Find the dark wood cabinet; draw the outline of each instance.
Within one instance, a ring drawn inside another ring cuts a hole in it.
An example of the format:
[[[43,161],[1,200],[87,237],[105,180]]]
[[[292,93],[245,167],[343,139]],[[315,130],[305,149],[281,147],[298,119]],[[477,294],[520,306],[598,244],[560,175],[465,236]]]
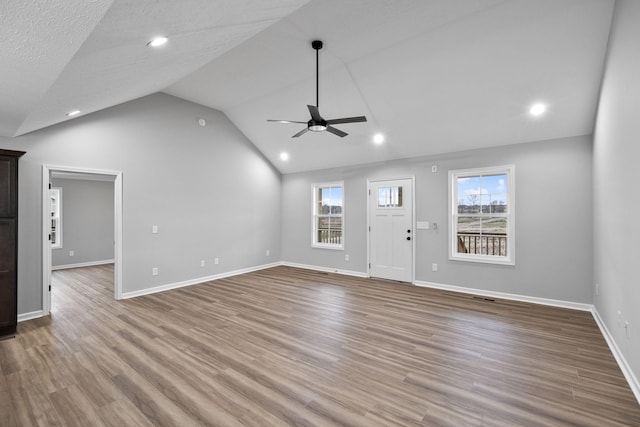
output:
[[[17,277],[18,219],[18,160],[25,152],[0,149],[0,336],[16,333],[17,321]]]

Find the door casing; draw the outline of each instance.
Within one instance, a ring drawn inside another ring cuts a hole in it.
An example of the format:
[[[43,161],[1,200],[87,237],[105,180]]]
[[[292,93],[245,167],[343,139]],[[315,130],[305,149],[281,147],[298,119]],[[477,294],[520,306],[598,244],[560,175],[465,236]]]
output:
[[[42,279],[43,283],[42,310],[42,315],[46,316],[50,313],[51,305],[49,286],[51,282],[51,249],[49,240],[50,226],[50,218],[49,205],[50,201],[49,186],[51,172],[63,172],[106,175],[114,177],[114,300],[122,299],[122,223],[122,202],[123,196],[122,171],[91,169],[65,166],[43,165],[42,170]]]

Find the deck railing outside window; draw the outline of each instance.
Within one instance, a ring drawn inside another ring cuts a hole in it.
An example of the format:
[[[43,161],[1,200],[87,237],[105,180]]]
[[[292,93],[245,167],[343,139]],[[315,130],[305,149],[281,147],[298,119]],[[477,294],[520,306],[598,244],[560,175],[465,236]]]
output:
[[[342,244],[342,230],[338,229],[317,229],[318,237],[317,242],[323,244]]]
[[[490,234],[486,233],[478,233],[469,232],[465,233],[458,233],[458,253],[464,253],[488,255],[501,256],[506,256],[507,252],[507,237],[505,233],[494,233]]]

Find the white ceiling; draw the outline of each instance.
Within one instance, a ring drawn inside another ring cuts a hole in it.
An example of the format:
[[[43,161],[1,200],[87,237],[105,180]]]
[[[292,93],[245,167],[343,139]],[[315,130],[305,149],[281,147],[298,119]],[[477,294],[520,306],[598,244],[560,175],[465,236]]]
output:
[[[11,0],[0,3],[0,15],[13,18],[0,28],[0,73],[9,77],[0,79],[0,134],[17,135],[65,120],[64,113],[76,107],[89,113],[160,90],[223,111],[281,172],[287,173],[570,136],[592,134],[614,0],[309,0],[264,0],[98,1],[78,0],[27,2]],[[309,44],[316,38],[326,43],[320,54],[320,111],[325,118],[366,115],[369,122],[335,126],[349,133],[344,139],[327,133],[310,133],[291,139],[304,125],[267,123],[266,119],[309,120],[306,104],[315,104],[315,52]],[[171,43],[154,51],[143,45],[154,34],[168,34]],[[526,112],[533,101],[548,102],[548,114],[534,120]],[[384,132],[387,141],[379,147],[371,142],[375,132]],[[280,161],[281,151],[290,153],[290,161]]]
[[[40,0],[36,1],[1,0],[0,8],[0,135],[7,136],[21,135],[68,119],[66,112],[78,109],[84,114],[96,111],[159,91],[258,33],[309,0]],[[145,46],[151,38],[160,35],[171,36],[171,43],[158,51]]]

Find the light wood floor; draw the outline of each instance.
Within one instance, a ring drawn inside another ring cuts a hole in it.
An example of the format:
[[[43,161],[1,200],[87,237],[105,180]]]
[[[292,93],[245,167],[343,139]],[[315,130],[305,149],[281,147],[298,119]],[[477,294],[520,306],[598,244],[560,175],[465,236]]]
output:
[[[103,266],[54,272],[53,313],[50,317],[20,323],[18,337],[0,342],[0,425],[144,426],[149,425],[247,425],[470,426],[640,426],[640,409],[589,313],[504,301],[491,302],[469,296],[384,281],[361,279],[281,267],[120,302],[112,300],[112,268]]]

